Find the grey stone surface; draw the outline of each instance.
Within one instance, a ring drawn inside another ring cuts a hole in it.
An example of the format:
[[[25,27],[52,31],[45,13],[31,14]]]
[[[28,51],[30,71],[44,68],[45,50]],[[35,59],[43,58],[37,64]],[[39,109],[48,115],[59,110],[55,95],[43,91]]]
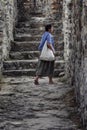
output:
[[[64,49],[66,68],[66,74],[70,79],[70,84],[74,86],[75,88],[76,99],[78,104],[78,110],[80,111],[83,122],[83,124],[86,128],[87,130],[87,107],[86,103],[87,97],[85,96],[87,92],[87,80],[86,82],[87,76],[87,68],[86,70],[87,62],[87,50],[86,46],[87,42],[87,12],[86,14],[87,8],[87,0],[83,0],[79,1],[79,0],[74,1],[70,0],[65,0],[63,6],[64,4],[64,25],[64,37],[65,45]]]
[[[48,84],[48,80],[49,79],[45,78],[40,79],[40,84],[39,86],[35,86],[33,82],[35,78],[31,77],[21,77],[19,78],[5,78],[4,82],[2,85],[0,93],[0,130],[45,130],[82,130],[80,127],[79,120],[78,123],[70,118],[70,114],[75,112],[76,106],[66,104],[73,104],[70,102],[73,102],[71,95],[68,97],[68,93],[71,93],[72,89],[71,87],[64,83],[58,81],[58,79],[54,79],[55,84],[54,85],[50,85]]]
[[[16,6],[15,6],[16,0],[15,1],[15,2],[10,0],[0,0],[0,82],[2,79],[2,71],[1,73],[3,65],[3,60],[8,58],[9,57],[10,45],[11,40],[13,40],[13,29],[15,24],[16,12],[17,12],[16,10]]]
[[[37,47],[39,43],[40,37],[36,36],[38,35],[41,36],[44,28],[42,26],[46,24],[48,22],[54,23],[54,29],[55,29],[54,33],[56,41],[55,40],[56,45],[55,46],[57,51],[62,51],[62,56],[60,52],[59,54],[61,60],[61,57],[65,59],[65,70],[66,76],[70,80],[70,84],[74,86],[75,89],[76,99],[78,103],[79,110],[83,121],[83,125],[87,128],[87,74],[87,22],[87,0],[48,0],[39,0],[35,1],[29,0],[30,1],[25,0],[25,2],[22,0],[15,1],[9,0],[1,0],[0,3],[0,74],[1,72],[2,64],[2,60],[7,59],[9,56],[9,52],[11,47],[11,52],[10,56],[14,53],[13,59],[15,59],[16,60],[16,56],[18,56],[17,59],[18,60],[21,60],[26,59],[24,55],[26,54],[26,51],[33,51],[37,50]],[[24,123],[29,121],[27,119],[25,122],[17,121],[9,123],[7,120],[1,124],[1,129],[13,129],[13,125],[18,127],[19,124],[24,125],[23,130],[26,126],[26,123]],[[28,69],[29,70],[23,69],[25,70],[13,70],[14,66],[13,64],[12,66],[12,70],[6,70],[5,69],[4,74],[11,75],[16,75],[16,76],[25,74],[26,75],[32,73],[32,71]],[[15,101],[13,95],[14,95],[12,91],[11,93],[7,92],[7,95],[4,91],[2,95],[1,102],[3,98],[3,102],[4,103],[0,102],[5,105],[6,99],[9,107],[10,105],[9,101],[11,101],[8,96],[12,96],[14,103]],[[2,115],[4,110],[2,106],[1,112],[2,120],[5,118]],[[61,130],[65,129],[69,130],[74,128],[68,128],[66,124],[66,126],[66,127]],[[15,38],[15,42],[11,42],[13,40],[13,34]],[[17,66],[22,69],[18,62]],[[60,70],[55,74],[58,76]],[[18,51],[22,54],[17,55]],[[52,121],[49,117],[49,122],[53,122]],[[5,112],[10,111],[7,108]],[[35,128],[32,123],[33,130]],[[58,128],[55,127],[55,129],[60,129],[62,128]],[[27,36],[31,34],[31,37]],[[64,58],[63,56],[63,50],[64,52]],[[9,67],[10,69],[10,65],[6,65]],[[33,70],[33,73],[35,73],[35,70]],[[4,97],[5,93],[7,97]],[[47,122],[44,122],[43,127],[44,125]],[[22,126],[21,128],[17,128],[22,130]],[[32,36],[35,35],[34,39]],[[15,114],[14,110],[12,113]],[[0,80],[1,78],[1,73],[0,75]],[[24,109],[24,114],[25,112],[25,107]],[[22,112],[19,112],[19,116],[20,114]],[[57,122],[55,121],[54,125]],[[6,113],[5,117],[6,117],[7,113]],[[59,121],[60,123],[60,119],[58,119]],[[36,123],[38,124],[38,120]],[[62,75],[64,72],[63,70]],[[24,6],[19,6],[22,5]],[[18,11],[17,9],[18,6]],[[15,24],[15,29],[14,27]],[[32,48],[33,45],[33,50]],[[20,100],[20,95],[19,98]],[[44,128],[39,128],[42,129]]]
[[[15,18],[16,12],[16,10],[14,14],[14,11],[16,7],[15,5],[16,1],[15,2],[10,0],[6,0],[6,1],[1,0],[0,3],[2,7],[1,10],[2,13],[0,14],[2,14],[0,18],[0,21],[4,21],[2,23],[2,36],[3,34],[2,39],[2,55],[3,59],[5,59],[9,57],[10,45],[10,43],[13,39],[13,30],[15,23]]]

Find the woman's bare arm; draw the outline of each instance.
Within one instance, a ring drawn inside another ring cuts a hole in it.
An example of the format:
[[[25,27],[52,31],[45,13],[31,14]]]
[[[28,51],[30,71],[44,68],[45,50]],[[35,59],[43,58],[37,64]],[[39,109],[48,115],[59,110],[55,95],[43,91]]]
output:
[[[47,47],[52,50],[55,55],[55,50],[50,43],[47,43]]]
[[[52,48],[52,46],[48,43],[47,42],[47,47],[53,51]]]

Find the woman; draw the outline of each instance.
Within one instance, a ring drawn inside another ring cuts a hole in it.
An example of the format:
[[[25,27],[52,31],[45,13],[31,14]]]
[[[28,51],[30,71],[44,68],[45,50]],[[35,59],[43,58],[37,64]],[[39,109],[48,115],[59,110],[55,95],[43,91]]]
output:
[[[49,84],[53,84],[53,79],[52,81],[54,70],[54,61],[49,61],[39,60],[38,65],[36,72],[36,77],[34,81],[35,85],[39,85],[39,81],[38,81],[40,77],[44,76],[48,76],[49,78]],[[41,52],[42,50],[42,49],[46,40],[47,40],[47,47],[53,51],[54,53],[54,39],[52,35],[53,30],[53,26],[50,24],[45,26],[45,31],[43,35],[42,36],[41,42],[38,48]]]

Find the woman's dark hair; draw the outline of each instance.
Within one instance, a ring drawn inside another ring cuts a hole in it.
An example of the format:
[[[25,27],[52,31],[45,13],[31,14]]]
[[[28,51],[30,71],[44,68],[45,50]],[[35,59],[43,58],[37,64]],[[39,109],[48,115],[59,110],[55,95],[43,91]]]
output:
[[[45,26],[45,31],[49,31],[49,28],[50,30],[52,26],[53,25],[49,24]]]

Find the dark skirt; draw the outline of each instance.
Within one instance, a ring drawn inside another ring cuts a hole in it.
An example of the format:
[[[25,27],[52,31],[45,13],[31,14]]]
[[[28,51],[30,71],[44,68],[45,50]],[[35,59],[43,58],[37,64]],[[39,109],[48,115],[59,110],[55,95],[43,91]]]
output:
[[[49,76],[53,77],[54,69],[54,61],[47,61],[39,60],[38,63],[36,71],[36,76]]]

